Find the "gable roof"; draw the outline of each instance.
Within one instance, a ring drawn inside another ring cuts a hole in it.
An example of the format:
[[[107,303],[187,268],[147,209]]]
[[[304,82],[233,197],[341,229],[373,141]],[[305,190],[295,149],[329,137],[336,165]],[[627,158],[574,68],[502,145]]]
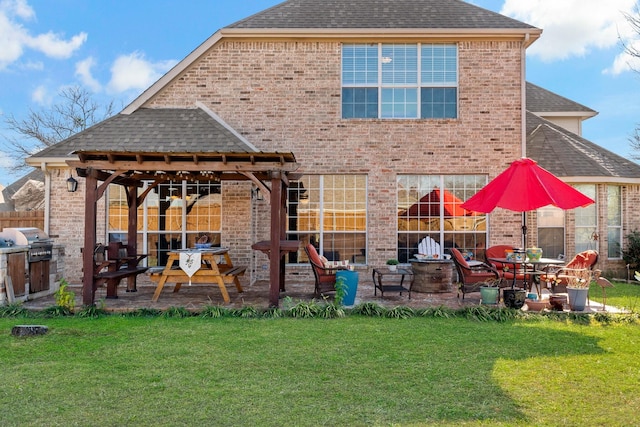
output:
[[[530,112],[527,112],[526,119],[527,145],[527,155],[538,162],[541,166],[550,172],[571,182],[595,182],[640,183],[640,165],[605,149],[565,129]]]
[[[0,197],[0,211],[15,210],[13,197],[28,181],[35,181],[44,182],[45,178],[44,173],[41,168],[36,168],[27,174],[0,190],[2,197]]]
[[[526,107],[528,111],[542,115],[556,115],[590,117],[597,115],[596,111],[590,108],[529,82],[526,82]]]
[[[225,27],[229,29],[307,28],[326,29],[399,29],[403,28],[426,29],[534,29],[535,27],[460,0],[291,0],[284,2]]]
[[[131,114],[118,114],[95,125],[59,143],[45,149],[27,159],[27,163],[39,164],[43,159],[66,159],[73,153],[79,151],[152,152],[168,153],[176,152],[223,153],[240,153],[259,152],[256,148],[210,111],[206,111],[202,108],[184,109],[171,108],[161,109],[140,109]]]
[[[224,38],[302,38],[306,40],[316,38],[333,38],[339,40],[361,39],[382,40],[395,38],[425,40],[431,38],[461,40],[472,38],[521,40],[525,49],[539,37],[543,30],[460,0],[289,0],[222,28],[212,35],[128,105],[121,113],[129,114],[142,106]]]

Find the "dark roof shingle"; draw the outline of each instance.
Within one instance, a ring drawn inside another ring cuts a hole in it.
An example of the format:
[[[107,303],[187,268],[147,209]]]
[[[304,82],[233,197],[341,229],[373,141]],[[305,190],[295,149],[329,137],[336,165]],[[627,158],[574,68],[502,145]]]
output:
[[[540,113],[559,112],[584,112],[592,114],[597,113],[590,108],[531,83],[527,81],[526,86],[526,107],[528,111]]]
[[[98,151],[179,152],[216,152],[220,153],[241,152],[255,152],[254,148],[248,145],[232,131],[201,109],[148,109],[142,108],[129,115],[118,114],[32,156],[33,158],[44,157],[67,157],[75,151]]]
[[[601,147],[581,137],[530,112],[527,112],[526,120],[527,136],[527,156],[537,161],[543,168],[560,177],[571,177],[575,176],[588,177],[594,177],[594,181],[603,177],[618,178],[640,178],[640,165]]]
[[[246,29],[291,29],[295,28],[340,29],[516,29],[534,29],[535,27],[460,0],[289,0],[229,25],[225,28]]]

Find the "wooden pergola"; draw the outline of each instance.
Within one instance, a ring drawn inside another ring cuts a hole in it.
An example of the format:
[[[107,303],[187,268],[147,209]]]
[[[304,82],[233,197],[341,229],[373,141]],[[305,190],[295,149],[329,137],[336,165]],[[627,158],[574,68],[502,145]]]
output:
[[[83,305],[95,305],[95,281],[93,275],[94,264],[93,251],[97,241],[97,201],[104,196],[108,184],[121,185],[125,189],[128,208],[127,250],[131,253],[137,253],[137,210],[151,190],[160,184],[171,181],[239,181],[250,180],[266,195],[271,207],[269,253],[281,256],[270,256],[270,283],[269,302],[271,306],[278,306],[280,287],[284,280],[284,270],[281,261],[285,253],[286,212],[285,207],[290,174],[299,168],[292,153],[282,153],[246,152],[236,153],[184,152],[77,151],[78,160],[69,160],[66,164],[77,169],[78,176],[86,178],[85,203],[85,218],[83,264]],[[144,182],[151,184],[139,195],[138,189],[144,187]]]

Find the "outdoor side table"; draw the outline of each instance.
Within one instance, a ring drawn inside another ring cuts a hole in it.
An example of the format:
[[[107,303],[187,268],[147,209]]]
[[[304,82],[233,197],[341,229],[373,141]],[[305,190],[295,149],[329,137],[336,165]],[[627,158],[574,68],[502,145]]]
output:
[[[380,290],[382,298],[385,292],[399,292],[401,296],[403,292],[408,292],[410,300],[411,296],[411,285],[413,282],[413,271],[409,268],[397,268],[397,270],[393,271],[386,267],[381,268],[373,268],[372,277],[374,285],[374,296],[377,295],[377,290]],[[382,283],[385,277],[389,278],[389,276],[400,276],[400,280],[399,282],[395,280],[386,284]],[[411,276],[411,282],[408,288],[404,286],[405,276]]]

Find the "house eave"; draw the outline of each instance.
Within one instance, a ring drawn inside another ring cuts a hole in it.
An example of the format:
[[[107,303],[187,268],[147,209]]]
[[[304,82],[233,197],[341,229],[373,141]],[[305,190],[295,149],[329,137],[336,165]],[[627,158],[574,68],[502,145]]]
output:
[[[559,178],[563,181],[572,184],[601,184],[624,185],[640,185],[640,177],[626,177],[604,176],[564,176]]]
[[[430,28],[358,28],[352,29],[332,28],[328,29],[288,28],[258,29],[234,28],[223,28],[219,32],[224,38],[250,38],[305,39],[385,39],[442,39],[459,40],[472,39],[514,39],[526,41],[525,48],[541,36],[542,30],[534,28],[520,29],[484,29]]]
[[[544,112],[534,111],[529,111],[537,116],[544,117],[574,117],[581,118],[584,120],[594,117],[599,113],[596,111],[554,111],[550,112],[542,111]]]
[[[25,163],[30,166],[39,168],[44,169],[51,167],[58,167],[69,168],[67,161],[72,160],[76,160],[78,159],[77,155],[71,155],[66,157],[30,157],[25,159]]]

